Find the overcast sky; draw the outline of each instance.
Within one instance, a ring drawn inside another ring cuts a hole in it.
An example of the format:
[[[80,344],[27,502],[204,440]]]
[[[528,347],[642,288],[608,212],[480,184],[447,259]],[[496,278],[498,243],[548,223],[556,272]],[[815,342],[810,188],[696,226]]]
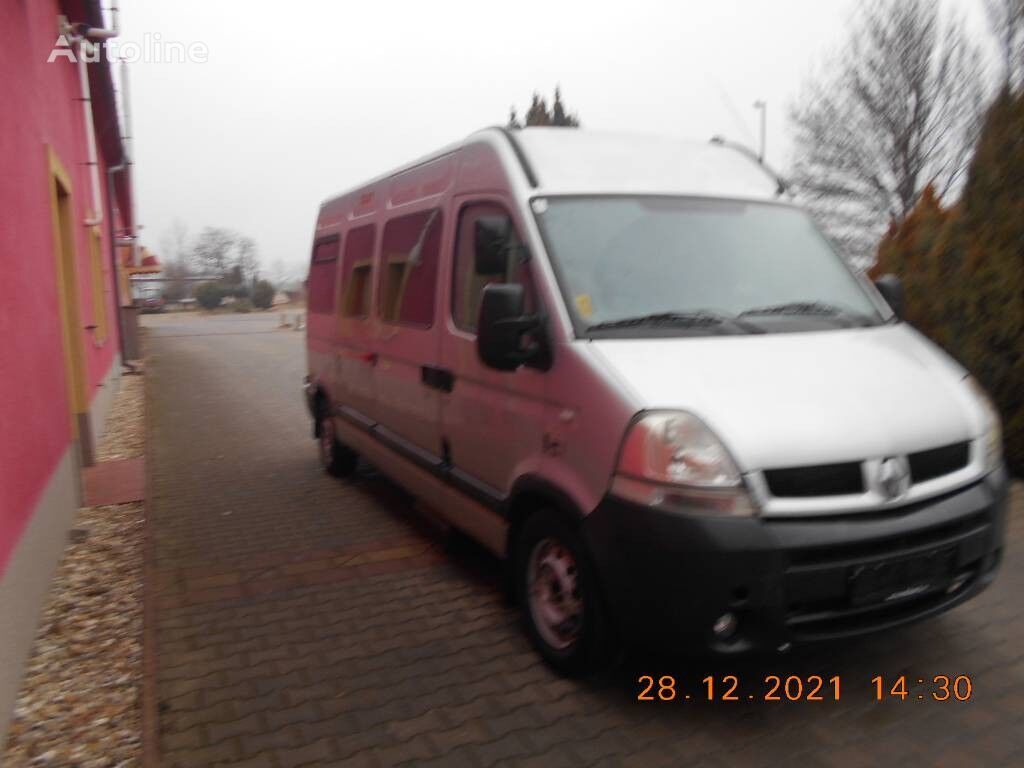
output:
[[[123,40],[201,42],[209,49],[206,63],[136,63],[130,68],[139,212],[145,245],[158,252],[175,218],[183,222],[192,236],[206,226],[229,227],[254,238],[267,268],[283,261],[294,277],[304,277],[315,214],[322,199],[488,125],[506,122],[511,104],[524,110],[534,89],[549,93],[559,83],[567,106],[578,113],[584,128],[649,132],[703,140],[717,133],[756,145],[759,119],[751,104],[758,98],[768,102],[768,161],[784,169],[790,152],[785,114],[809,71],[842,42],[854,0],[635,0],[617,4],[552,0],[501,3],[295,0],[289,3],[236,0],[121,0]],[[984,26],[980,0],[948,0],[980,34]]]

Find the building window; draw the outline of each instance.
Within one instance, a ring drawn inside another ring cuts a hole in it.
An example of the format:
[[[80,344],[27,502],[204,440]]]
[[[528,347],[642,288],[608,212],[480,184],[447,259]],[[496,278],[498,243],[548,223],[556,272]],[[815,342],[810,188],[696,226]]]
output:
[[[108,333],[106,282],[104,276],[102,253],[102,238],[98,227],[91,227],[89,234],[90,267],[92,288],[93,322],[93,341],[98,345],[105,343]]]
[[[375,225],[366,225],[350,231],[347,235],[342,258],[342,280],[340,288],[340,317],[364,318],[369,316],[372,294],[372,275],[373,253],[375,242]]]
[[[332,313],[334,309],[334,288],[340,241],[339,236],[335,235],[317,241],[314,246],[308,281],[308,312],[313,313]]]
[[[385,226],[382,237],[382,263],[380,312],[383,321],[429,328],[433,324],[442,222],[439,208],[392,219]]]
[[[525,258],[525,249],[510,216],[501,205],[490,203],[479,203],[465,206],[460,212],[456,239],[452,281],[452,316],[455,323],[461,329],[475,333],[478,322],[478,314],[484,288],[489,284],[500,283],[519,283],[525,287],[526,311],[532,313],[537,305],[533,285]],[[475,232],[478,222],[492,230],[504,233],[506,259],[503,271],[487,274],[477,273],[475,255]]]

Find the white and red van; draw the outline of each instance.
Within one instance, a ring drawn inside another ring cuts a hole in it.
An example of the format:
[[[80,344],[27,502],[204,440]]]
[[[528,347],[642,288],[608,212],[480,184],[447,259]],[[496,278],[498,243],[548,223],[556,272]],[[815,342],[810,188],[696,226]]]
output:
[[[894,277],[873,285],[847,267],[778,180],[745,152],[719,144],[542,128],[511,131],[491,128],[328,200],[318,214],[309,273],[307,396],[325,468],[346,476],[361,455],[510,564],[529,633],[541,655],[560,672],[579,672],[606,661],[621,640],[639,634],[728,653],[861,634],[935,615],[969,598],[992,582],[1002,555],[1006,497],[999,419],[984,393],[959,365],[899,318],[900,292]]]

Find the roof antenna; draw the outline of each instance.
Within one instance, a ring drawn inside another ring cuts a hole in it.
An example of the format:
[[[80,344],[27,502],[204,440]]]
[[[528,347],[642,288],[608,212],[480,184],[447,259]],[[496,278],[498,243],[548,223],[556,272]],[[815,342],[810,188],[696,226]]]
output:
[[[716,75],[712,73],[708,73],[709,78],[717,90],[720,98],[728,111],[734,122],[736,127],[743,133],[748,141],[753,143],[754,139],[747,122],[741,115],[729,93],[719,80]]]
[[[741,143],[729,140],[720,135],[715,135],[709,140],[712,144],[736,151],[751,160],[759,166],[775,181],[777,186],[776,195],[780,196],[787,193],[792,194],[790,186],[786,179],[773,169],[751,148]]]

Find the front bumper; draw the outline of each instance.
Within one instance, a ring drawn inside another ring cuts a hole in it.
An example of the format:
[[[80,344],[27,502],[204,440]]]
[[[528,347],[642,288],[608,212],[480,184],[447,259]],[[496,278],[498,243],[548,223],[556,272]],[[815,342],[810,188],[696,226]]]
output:
[[[1007,477],[1001,469],[971,486],[938,498],[881,513],[793,519],[734,518],[688,515],[653,510],[608,495],[583,523],[583,534],[595,562],[612,617],[626,640],[666,647],[703,648],[725,653],[773,649],[787,644],[845,637],[881,630],[941,613],[977,594],[993,580],[1002,556],[1007,500]],[[883,563],[904,562],[929,555],[946,557],[951,570],[947,579],[929,579],[930,589],[923,591],[909,582],[902,591],[897,583],[890,595],[873,602],[854,597],[853,577]],[[739,618],[738,631],[727,640],[716,638],[711,629],[716,619],[729,611]]]

